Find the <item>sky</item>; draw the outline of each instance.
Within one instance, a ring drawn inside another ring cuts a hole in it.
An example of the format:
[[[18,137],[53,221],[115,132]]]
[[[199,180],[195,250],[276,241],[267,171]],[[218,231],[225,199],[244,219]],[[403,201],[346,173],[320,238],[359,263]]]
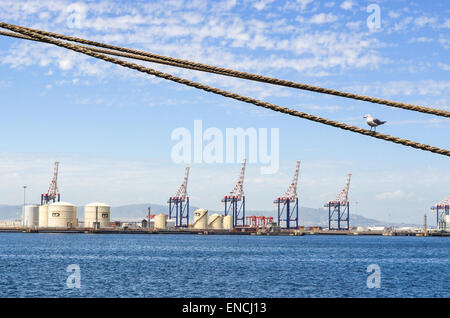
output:
[[[178,127],[194,133],[194,121],[202,120],[203,129],[214,128],[225,134],[227,128],[279,129],[279,170],[270,174],[261,174],[261,161],[248,164],[244,186],[248,210],[274,210],[273,199],[284,193],[292,178],[296,161],[301,160],[298,194],[301,206],[320,208],[326,201],[334,199],[344,185],[347,173],[352,173],[350,192],[351,211],[364,216],[392,222],[422,223],[424,214],[435,220],[429,207],[450,195],[450,167],[448,157],[413,149],[282,114],[170,82],[49,45],[4,37],[0,37],[0,204],[22,204],[23,186],[27,185],[27,203],[37,202],[50,183],[54,161],[60,161],[59,185],[63,200],[79,205],[95,201],[104,201],[114,206],[136,203],[164,204],[182,182],[185,163],[173,162],[172,151],[177,142],[171,136]],[[349,92],[449,110],[450,90],[450,5],[440,1],[314,1],[310,0],[200,1],[90,1],[48,0],[35,1],[1,0],[0,5],[0,21],[65,34],[200,62]],[[388,122],[377,131],[450,150],[450,121],[445,118],[342,98],[149,63],[138,62],[157,70],[319,116],[366,128],[363,116],[368,113]],[[188,189],[192,204],[214,210],[222,209],[221,198],[233,188],[239,174],[240,160],[227,163],[192,163]]]

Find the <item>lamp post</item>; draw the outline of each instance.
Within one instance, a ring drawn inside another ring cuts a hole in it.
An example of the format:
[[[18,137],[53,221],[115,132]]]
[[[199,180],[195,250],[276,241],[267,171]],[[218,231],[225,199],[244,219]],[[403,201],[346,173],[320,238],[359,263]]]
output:
[[[25,207],[26,203],[26,190],[27,186],[25,185],[23,186],[24,192],[24,202],[23,204]]]
[[[25,185],[23,186],[24,192],[24,198],[23,202],[22,215],[22,224],[24,224],[24,220],[25,214],[24,216],[26,201],[26,190],[27,186]],[[17,216],[17,220],[19,220],[19,216]]]
[[[148,207],[148,219],[147,228],[149,231],[150,227],[150,220],[151,216],[150,218],[151,211],[151,207]]]

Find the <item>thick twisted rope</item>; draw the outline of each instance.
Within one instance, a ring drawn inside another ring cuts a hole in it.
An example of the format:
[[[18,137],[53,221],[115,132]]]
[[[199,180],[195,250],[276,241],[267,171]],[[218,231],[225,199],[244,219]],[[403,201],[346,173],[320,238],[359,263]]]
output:
[[[79,46],[87,49],[99,53],[123,57],[133,59],[150,62],[168,65],[170,66],[179,67],[200,71],[203,71],[200,68],[192,66],[184,66],[181,64],[174,62],[167,61],[163,61],[159,59],[135,54],[128,53],[124,53],[119,51],[108,49],[102,49],[94,47],[86,46]],[[50,43],[47,41],[31,37],[16,33],[0,31],[0,35],[22,39],[44,43]],[[209,73],[213,73],[225,75],[219,72],[212,71]]]
[[[137,55],[149,57],[157,60],[152,61],[152,62],[209,72],[239,78],[299,89],[348,98],[399,108],[446,117],[450,117],[450,111],[394,101],[366,96],[330,89],[274,78],[264,76],[240,71],[198,63],[190,61],[132,49],[120,47],[70,36],[34,29],[22,27],[4,23],[0,23],[0,27],[8,28],[5,26],[14,27],[18,27],[47,37],[63,39],[63,40],[85,44]]]
[[[188,80],[155,70],[144,66],[114,58],[91,50],[81,46],[69,43],[63,42],[43,36],[39,34],[24,28],[6,24],[0,22],[0,27],[8,29],[12,31],[17,32],[29,37],[38,39],[44,42],[49,43],[109,62],[152,75],[182,84],[244,102],[294,116],[331,126],[379,139],[381,139],[395,143],[443,155],[450,157],[450,150],[443,149],[401,138],[384,134],[376,133],[369,130],[349,125],[291,109],[237,94]]]

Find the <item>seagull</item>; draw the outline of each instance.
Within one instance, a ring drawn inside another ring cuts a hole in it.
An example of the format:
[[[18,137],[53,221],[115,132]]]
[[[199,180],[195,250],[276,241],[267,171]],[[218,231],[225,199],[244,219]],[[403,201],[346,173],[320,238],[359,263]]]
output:
[[[369,113],[362,118],[366,118],[366,122],[371,128],[370,127],[371,132],[373,127],[374,128],[376,133],[376,127],[385,123],[386,123],[386,121],[382,121],[376,118],[373,118]]]

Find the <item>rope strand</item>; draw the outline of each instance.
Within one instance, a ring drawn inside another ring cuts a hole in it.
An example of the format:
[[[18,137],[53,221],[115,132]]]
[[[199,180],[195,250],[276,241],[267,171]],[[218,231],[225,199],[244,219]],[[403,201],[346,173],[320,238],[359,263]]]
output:
[[[4,23],[0,23],[0,27],[11,29],[5,26],[16,27],[45,36],[53,38],[58,38],[67,41],[75,42],[122,52],[148,57],[155,59],[153,62],[186,68],[228,76],[250,80],[288,87],[348,98],[358,100],[414,111],[446,117],[450,117],[450,111],[388,100],[361,95],[299,83],[245,72],[237,71],[230,69],[214,66],[166,56],[143,51],[136,50],[107,44],[70,36],[23,27]],[[164,63],[166,62],[175,63],[178,65]]]
[[[2,27],[29,37],[38,39],[57,46],[62,47],[93,57],[145,73],[209,92],[269,109],[294,116],[357,133],[375,138],[384,140],[403,145],[443,155],[450,157],[450,150],[443,149],[401,138],[385,134],[375,133],[369,130],[327,119],[273,104],[237,94],[188,80],[133,63],[118,59],[99,53],[78,45],[63,42],[43,36],[39,34],[24,28],[6,24],[0,22],[0,27]]]

